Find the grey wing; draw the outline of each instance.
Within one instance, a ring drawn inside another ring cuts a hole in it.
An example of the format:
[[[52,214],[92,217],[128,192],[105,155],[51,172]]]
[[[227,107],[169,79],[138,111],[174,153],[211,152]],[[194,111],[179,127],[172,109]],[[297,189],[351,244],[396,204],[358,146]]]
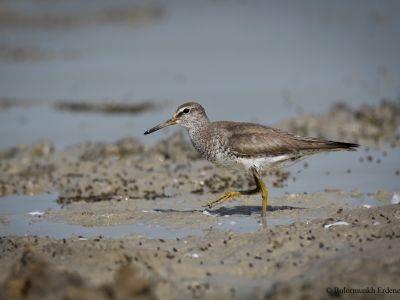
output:
[[[237,128],[231,132],[230,141],[230,147],[236,154],[244,156],[258,156],[273,155],[294,154],[308,152],[313,152],[334,149],[333,142],[314,138],[302,137],[277,129],[256,124],[248,123],[239,123]]]

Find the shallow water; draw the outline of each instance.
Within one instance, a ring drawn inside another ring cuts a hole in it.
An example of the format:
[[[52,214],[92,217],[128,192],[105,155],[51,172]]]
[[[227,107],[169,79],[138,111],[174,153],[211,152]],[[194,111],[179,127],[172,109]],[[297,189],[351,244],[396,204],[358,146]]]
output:
[[[305,192],[310,193],[322,191],[326,188],[335,188],[347,191],[359,190],[364,193],[375,192],[380,189],[382,190],[397,191],[399,188],[400,176],[394,174],[399,169],[400,153],[400,149],[395,148],[387,151],[382,151],[368,150],[362,147],[358,151],[352,152],[335,152],[323,154],[318,154],[296,164],[287,169],[292,173],[288,185],[283,190],[290,193],[301,193]],[[281,189],[271,189],[272,196],[276,192],[281,193]],[[371,157],[371,162],[367,159]],[[292,180],[295,176],[295,181]]]
[[[43,219],[43,215],[51,211],[63,209],[56,202],[58,193],[48,193],[34,196],[18,195],[11,195],[0,198],[0,217],[8,221],[0,224],[0,236],[12,235],[29,236],[48,236],[56,238],[66,238],[74,236],[84,239],[99,236],[117,238],[130,235],[143,236],[150,238],[164,238],[171,239],[189,236],[197,236],[206,234],[211,229],[223,231],[246,232],[255,232],[262,228],[261,221],[261,206],[224,206],[211,210],[206,209],[201,213],[217,220],[217,224],[209,227],[202,224],[198,216],[193,215],[193,220],[197,220],[198,225],[187,228],[183,226],[153,225],[149,222],[137,222],[129,224],[104,226],[84,226],[73,224],[69,224],[61,220],[56,222]],[[276,226],[289,224],[299,221],[305,221],[323,217],[328,213],[322,209],[317,207],[317,212],[305,209],[304,205],[298,204],[294,206],[278,205],[269,206],[269,210],[278,212],[267,217],[267,227],[272,228]],[[369,196],[365,195],[357,198],[348,197],[337,197],[335,203],[336,207],[358,207],[367,205],[370,207],[388,204],[387,202],[380,202]],[[143,214],[168,213],[166,209],[157,209],[143,212]],[[284,211],[301,210],[297,215],[286,215]],[[191,209],[192,213],[197,211]]]
[[[178,104],[195,99],[203,104],[212,120],[254,121],[271,125],[300,111],[322,112],[338,99],[354,105],[367,102],[376,103],[382,98],[396,98],[400,92],[400,69],[398,63],[400,21],[396,14],[399,10],[399,1],[344,1],[324,2],[309,0],[305,1],[261,1],[251,2],[207,1],[203,2],[159,1],[164,11],[163,17],[143,24],[82,26],[67,28],[0,28],[0,43],[40,47],[54,55],[49,60],[11,62],[0,59],[0,97],[13,97],[25,99],[32,105],[45,104],[38,108],[15,108],[0,112],[0,148],[20,143],[28,143],[41,138],[51,139],[59,147],[88,140],[113,141],[127,135],[142,138],[144,131],[170,116]],[[57,112],[45,106],[61,99],[69,99],[98,101],[104,99],[134,101],[150,100],[168,105],[163,109],[138,116],[111,116]],[[25,10],[69,12],[79,12],[82,4],[78,1],[58,1],[50,5],[41,5],[36,2],[26,5]],[[166,129],[143,140],[150,143],[172,132]],[[110,6],[110,2],[96,2],[96,4],[85,4],[85,8],[100,9]],[[78,53],[70,60],[62,55],[66,52]],[[112,1],[113,6],[122,5],[128,1]]]
[[[56,202],[58,197],[58,193],[50,193],[35,196],[17,195],[12,195],[0,198],[0,207],[1,215],[6,217],[10,220],[10,224],[0,224],[0,236],[10,235],[47,236],[57,238],[66,238],[72,236],[76,236],[82,239],[98,236],[111,237],[117,238],[129,235],[138,235],[153,238],[171,238],[182,237],[190,235],[200,235],[203,231],[196,229],[190,229],[182,228],[173,230],[158,226],[151,226],[137,223],[133,224],[114,226],[108,226],[86,227],[77,225],[73,225],[62,222],[52,222],[44,220],[39,216],[32,216],[28,213],[33,212],[45,213],[48,210],[56,210],[61,208]]]
[[[178,213],[190,212],[195,220],[201,220],[194,214],[204,214],[211,218],[216,218],[216,225],[199,224],[188,228],[184,226],[153,225],[149,222],[137,222],[123,225],[101,226],[88,227],[68,224],[62,220],[55,222],[44,220],[42,216],[30,216],[29,212],[39,212],[43,213],[63,209],[56,202],[59,195],[55,192],[36,196],[12,195],[0,198],[0,216],[7,219],[11,222],[0,224],[0,235],[35,235],[62,238],[72,236],[81,236],[87,238],[98,236],[119,237],[130,235],[140,235],[153,238],[173,238],[191,235],[204,235],[211,227],[216,230],[242,232],[253,232],[261,229],[261,202],[256,201],[247,206],[242,201],[246,199],[238,199],[210,210],[201,211],[199,199],[191,195],[183,195],[175,199],[159,199],[151,205],[152,209],[143,211],[143,214],[149,214],[149,220],[156,214],[172,212]],[[293,166],[289,169],[291,173],[287,186],[280,188],[269,187],[270,198],[279,197],[286,193],[295,197],[304,193],[311,194],[324,191],[328,186],[331,190],[346,193],[341,196],[333,197],[332,204],[321,199],[321,208],[317,203],[312,205],[316,210],[304,209],[308,202],[292,203],[274,203],[269,206],[268,227],[283,225],[299,221],[311,220],[325,215],[324,205],[331,205],[350,208],[354,207],[387,205],[390,201],[379,201],[367,193],[382,190],[393,192],[398,192],[398,178],[395,174],[400,160],[400,149],[395,149],[385,152],[361,149],[357,152],[340,152],[327,155],[318,155]],[[299,213],[294,215],[288,214],[293,209],[302,209]],[[356,196],[350,197],[350,191],[360,191]],[[212,194],[200,196],[205,202]],[[371,156],[372,160],[368,161],[367,156]]]

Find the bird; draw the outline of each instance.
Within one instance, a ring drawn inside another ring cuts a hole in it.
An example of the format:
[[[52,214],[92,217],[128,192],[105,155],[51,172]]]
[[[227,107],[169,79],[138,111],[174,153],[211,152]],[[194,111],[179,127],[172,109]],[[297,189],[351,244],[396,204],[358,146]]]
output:
[[[242,195],[251,195],[260,193],[262,197],[262,217],[265,222],[266,217],[268,198],[268,190],[262,178],[262,173],[264,169],[286,167],[313,154],[328,151],[337,151],[341,150],[354,151],[358,148],[360,144],[334,141],[317,138],[301,136],[279,129],[255,123],[227,121],[210,121],[202,105],[195,102],[188,102],[178,106],[172,117],[148,130],[143,134],[147,135],[168,126],[177,124],[187,129],[192,144],[202,157],[215,164],[240,170],[249,174],[254,178],[256,185],[254,189],[242,191],[227,191],[215,200],[210,202],[205,206],[212,208],[226,201]]]

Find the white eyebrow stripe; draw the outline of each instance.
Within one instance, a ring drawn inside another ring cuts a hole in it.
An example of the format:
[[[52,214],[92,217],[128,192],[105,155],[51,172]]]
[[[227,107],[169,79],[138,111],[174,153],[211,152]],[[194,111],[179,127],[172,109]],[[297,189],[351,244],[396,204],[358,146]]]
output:
[[[179,113],[177,114],[184,113],[182,112],[186,109],[190,109],[190,107],[181,107],[183,108],[179,109],[177,113]]]

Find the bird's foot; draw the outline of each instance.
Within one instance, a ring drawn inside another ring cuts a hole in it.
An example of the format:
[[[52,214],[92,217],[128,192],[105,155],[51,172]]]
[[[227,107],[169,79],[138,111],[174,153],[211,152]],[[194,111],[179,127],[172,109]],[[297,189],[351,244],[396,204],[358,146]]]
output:
[[[211,209],[213,207],[217,205],[222,203],[223,202],[231,199],[237,196],[239,196],[243,193],[236,191],[231,191],[225,193],[215,200],[208,203],[206,203],[208,204],[203,206]]]

